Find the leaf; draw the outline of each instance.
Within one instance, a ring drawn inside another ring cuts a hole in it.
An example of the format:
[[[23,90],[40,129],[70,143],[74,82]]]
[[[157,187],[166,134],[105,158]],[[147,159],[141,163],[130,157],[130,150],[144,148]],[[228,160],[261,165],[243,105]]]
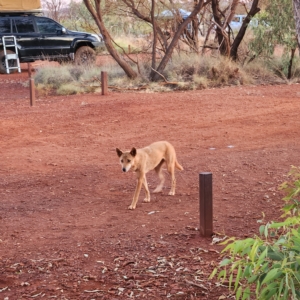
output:
[[[251,295],[250,289],[251,288],[247,287],[246,288],[244,291],[243,295],[242,300],[250,299],[250,293]]]
[[[236,277],[234,290],[235,289],[236,290],[240,281],[241,276],[242,272],[242,267],[240,264],[238,270]]]
[[[210,273],[209,279],[211,279],[215,276],[218,271],[218,268],[215,268],[211,274]]]
[[[237,291],[236,292],[236,300],[239,300],[241,296],[242,292],[242,287],[239,287]]]
[[[226,266],[227,265],[233,262],[232,261],[231,259],[225,259],[220,262],[220,267]]]
[[[257,252],[258,247],[259,245],[258,246],[258,241],[256,240],[252,247],[250,254],[249,253],[249,258],[250,258],[252,262],[254,262],[255,256]]]
[[[284,255],[278,251],[275,252],[274,250],[273,252],[269,252],[267,255],[267,257],[275,261],[282,261],[284,259]]]
[[[249,264],[244,270],[244,272],[243,277],[246,278],[250,277],[252,273],[252,268]]]
[[[229,278],[229,289],[231,289],[232,282],[233,278],[233,274],[232,272]]]
[[[270,229],[271,228],[277,229],[285,226],[289,224],[285,221],[286,222],[281,222],[277,223],[275,222],[270,225]]]
[[[265,231],[265,225],[262,225],[259,227],[259,231],[260,235],[263,235]]]
[[[267,274],[263,280],[261,284],[262,285],[271,281],[272,280],[273,280],[278,277],[282,274],[282,272],[279,268],[275,268],[275,269],[270,270]]]
[[[258,279],[258,275],[253,275],[248,279],[248,283],[252,284],[250,283],[252,283]]]
[[[277,295],[279,296],[282,294],[283,284],[284,286],[284,281],[285,281],[283,277],[282,279],[279,286]],[[280,299],[279,297],[278,299]]]
[[[219,280],[222,276],[224,280],[226,277],[226,269],[223,270],[221,270],[218,276],[218,278]]]
[[[261,291],[260,296],[262,299],[266,299],[267,300],[272,298],[272,296],[273,296],[277,293],[278,289],[278,284],[276,283],[272,283],[274,284],[269,285]]]
[[[292,278],[290,278],[290,285],[292,293],[293,296],[296,297],[295,287],[294,282]]]
[[[267,256],[268,252],[268,248],[266,247],[263,252],[259,255],[257,262],[259,264],[264,261],[265,261],[265,257]]]

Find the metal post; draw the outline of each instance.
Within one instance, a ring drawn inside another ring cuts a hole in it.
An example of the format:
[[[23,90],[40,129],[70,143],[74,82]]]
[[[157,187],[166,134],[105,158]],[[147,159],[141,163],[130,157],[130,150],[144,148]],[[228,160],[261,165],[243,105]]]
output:
[[[107,95],[108,93],[108,81],[107,72],[101,71],[101,83],[102,91],[102,95]]]
[[[34,79],[32,78],[29,79],[30,85],[30,106],[34,106],[35,104],[35,88]]]
[[[213,232],[213,203],[212,180],[212,173],[208,172],[204,172],[199,174],[199,184],[200,190],[199,189],[200,206],[200,232],[201,236],[207,237],[212,236]]]

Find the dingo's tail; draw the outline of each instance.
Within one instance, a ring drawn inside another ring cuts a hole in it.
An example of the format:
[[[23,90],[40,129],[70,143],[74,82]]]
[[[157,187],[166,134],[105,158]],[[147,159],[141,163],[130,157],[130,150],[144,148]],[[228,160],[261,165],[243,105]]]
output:
[[[175,162],[175,167],[180,170],[184,170],[183,167],[179,164],[177,160]]]

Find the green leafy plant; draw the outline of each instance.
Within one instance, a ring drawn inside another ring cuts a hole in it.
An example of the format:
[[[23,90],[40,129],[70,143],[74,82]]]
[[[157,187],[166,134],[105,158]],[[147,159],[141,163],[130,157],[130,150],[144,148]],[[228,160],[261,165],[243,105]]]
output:
[[[258,14],[252,21],[252,25],[251,27],[253,31],[254,37],[249,44],[249,48],[252,54],[251,60],[257,57],[263,57],[272,63],[275,50],[279,45],[283,48],[283,57],[282,61],[283,65],[278,71],[280,71],[280,76],[286,76],[287,79],[291,79],[293,75],[292,73],[292,69],[295,56],[295,50],[297,47],[297,41],[295,27],[295,22],[293,16],[293,6],[291,0],[274,0],[270,1],[267,1],[266,9]],[[280,18],[275,18],[273,17],[280,14]]]
[[[291,299],[295,300],[300,298],[300,203],[299,199],[300,189],[300,168],[292,167],[289,176],[291,180],[283,183],[280,188],[286,192],[286,196],[282,199],[285,201],[282,218],[284,218],[284,222],[268,222],[267,224],[261,225],[259,231],[260,235],[242,240],[238,240],[231,238],[223,243],[227,245],[223,251],[224,257],[217,268],[216,267],[210,276],[211,279],[216,276],[223,281],[229,281],[229,289],[233,289],[237,299],[259,299],[263,300],[272,299],[276,299],[280,300]]]

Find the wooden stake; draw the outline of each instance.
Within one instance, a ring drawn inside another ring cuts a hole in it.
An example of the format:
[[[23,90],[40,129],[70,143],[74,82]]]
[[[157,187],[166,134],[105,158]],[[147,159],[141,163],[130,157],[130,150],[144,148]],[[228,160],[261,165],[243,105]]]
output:
[[[30,87],[30,106],[34,106],[35,104],[35,86],[34,79],[32,78],[29,79]]]
[[[28,63],[28,75],[30,79],[32,75],[32,67],[31,63]]]
[[[108,79],[107,72],[101,71],[101,83],[102,91],[102,95],[107,95],[108,93]]]
[[[199,183],[200,191],[199,189],[200,211],[200,232],[201,236],[208,237],[212,236],[213,232],[213,204],[212,181],[212,173],[208,172],[204,172],[199,174]]]

